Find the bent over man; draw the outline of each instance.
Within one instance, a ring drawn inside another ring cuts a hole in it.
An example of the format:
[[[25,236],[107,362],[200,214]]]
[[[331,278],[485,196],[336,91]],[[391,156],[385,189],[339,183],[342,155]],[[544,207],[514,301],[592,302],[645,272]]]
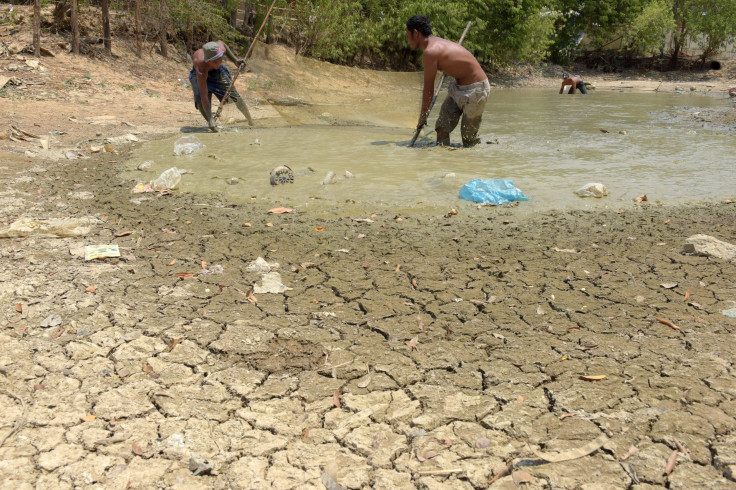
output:
[[[568,93],[571,94],[575,94],[577,88],[582,94],[587,94],[586,88],[582,78],[577,75],[571,76],[567,73],[563,73],[562,78],[563,78],[562,83],[559,94],[563,93],[565,86],[571,86]]]
[[[232,80],[229,70],[222,63],[224,54],[236,65],[241,65],[246,62],[242,59],[236,57],[228,46],[223,41],[205,43],[202,48],[193,53],[193,66],[189,78],[193,91],[195,106],[200,112],[208,123],[210,130],[217,131],[211,108],[211,97],[213,93],[221,102]],[[233,101],[252,126],[252,120],[244,101],[234,87],[230,91],[228,98]]]
[[[474,56],[459,44],[433,35],[429,19],[425,16],[415,15],[406,22],[406,35],[411,48],[423,51],[424,81],[422,103],[417,129],[421,129],[427,123],[428,111],[433,96],[435,79],[438,69],[455,79],[448,87],[448,95],[443,103],[435,127],[438,145],[450,145],[450,135],[462,116],[461,133],[463,146],[468,147],[480,142],[478,135],[484,109],[490,90],[490,85],[486,74]]]

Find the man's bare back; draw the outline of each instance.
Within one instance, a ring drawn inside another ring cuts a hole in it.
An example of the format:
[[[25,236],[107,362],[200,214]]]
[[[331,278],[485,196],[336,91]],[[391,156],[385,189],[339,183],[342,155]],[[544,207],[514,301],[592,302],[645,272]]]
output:
[[[457,85],[466,85],[485,80],[487,77],[484,71],[476,59],[467,49],[456,43],[443,38],[432,36],[427,38],[427,45],[424,49],[423,54],[423,62],[426,71],[428,65],[434,64],[437,69],[456,79]]]

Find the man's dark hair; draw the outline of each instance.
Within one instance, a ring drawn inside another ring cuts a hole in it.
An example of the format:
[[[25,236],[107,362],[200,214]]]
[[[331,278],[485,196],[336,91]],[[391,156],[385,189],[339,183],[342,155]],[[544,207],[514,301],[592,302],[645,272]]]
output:
[[[428,36],[432,35],[432,30],[429,19],[427,17],[420,15],[415,15],[408,19],[406,24],[406,28],[410,31],[416,30],[423,35],[428,37]]]

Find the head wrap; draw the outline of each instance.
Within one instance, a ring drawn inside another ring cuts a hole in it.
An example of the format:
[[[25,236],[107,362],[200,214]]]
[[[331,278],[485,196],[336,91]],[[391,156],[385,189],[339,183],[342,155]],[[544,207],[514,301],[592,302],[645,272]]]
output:
[[[222,57],[224,53],[224,49],[216,42],[209,42],[203,45],[204,57],[204,61],[207,62],[213,61]]]

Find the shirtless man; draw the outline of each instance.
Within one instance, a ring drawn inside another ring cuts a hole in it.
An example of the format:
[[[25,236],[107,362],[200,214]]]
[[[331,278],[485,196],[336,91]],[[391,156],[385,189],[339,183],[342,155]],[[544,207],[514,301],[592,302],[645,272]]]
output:
[[[406,22],[406,35],[411,48],[415,50],[423,50],[424,80],[422,103],[417,129],[420,129],[427,124],[428,110],[433,97],[436,74],[439,69],[456,80],[448,86],[448,95],[443,104],[435,126],[437,134],[437,144],[445,146],[450,144],[449,134],[454,130],[462,115],[461,133],[463,146],[468,147],[480,142],[478,135],[483,112],[490,90],[490,85],[486,74],[474,56],[466,49],[454,42],[432,35],[430,21],[425,16],[415,15]]]
[[[562,84],[560,89],[559,94],[562,94],[565,86],[571,86],[571,87],[568,93],[570,94],[574,94],[577,88],[582,94],[587,94],[586,88],[582,78],[576,75],[571,77],[568,73],[563,73],[562,78],[563,76]]]
[[[192,57],[193,67],[190,72],[189,80],[193,90],[195,106],[200,112],[208,123],[210,130],[217,132],[217,127],[212,114],[211,97],[213,93],[221,102],[232,80],[228,69],[222,63],[224,54],[236,65],[245,64],[244,59],[237,58],[225,43],[220,40],[204,44],[203,48],[195,51]],[[230,90],[229,99],[235,102],[239,110],[244,114],[250,125],[253,125],[251,117],[244,101],[234,87]]]

